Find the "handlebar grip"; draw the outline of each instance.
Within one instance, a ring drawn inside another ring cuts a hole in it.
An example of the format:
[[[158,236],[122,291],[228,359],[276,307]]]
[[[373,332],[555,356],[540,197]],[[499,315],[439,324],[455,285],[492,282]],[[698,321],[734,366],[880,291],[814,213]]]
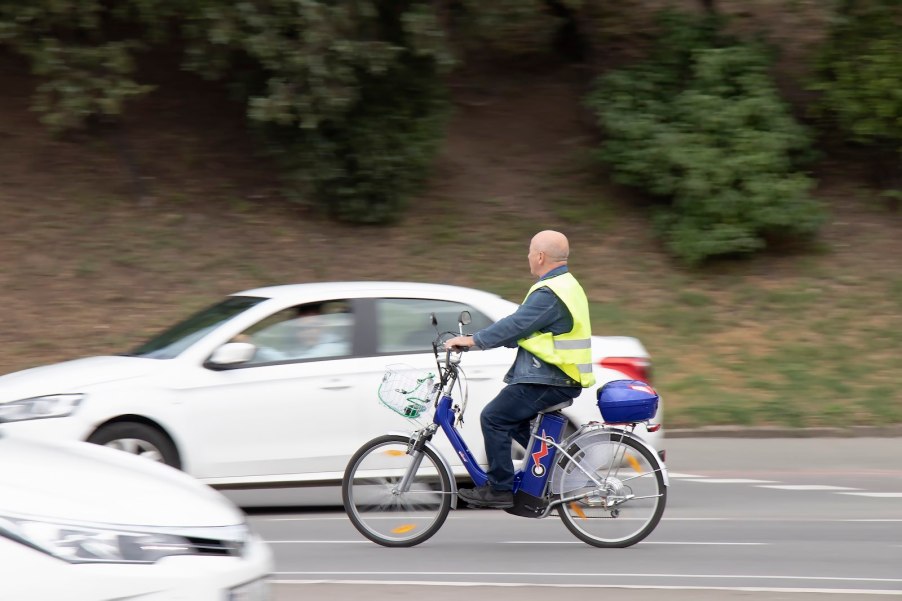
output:
[[[442,345],[439,350],[446,351],[450,350],[454,352],[466,352],[476,347],[461,347],[457,346],[449,347]]]

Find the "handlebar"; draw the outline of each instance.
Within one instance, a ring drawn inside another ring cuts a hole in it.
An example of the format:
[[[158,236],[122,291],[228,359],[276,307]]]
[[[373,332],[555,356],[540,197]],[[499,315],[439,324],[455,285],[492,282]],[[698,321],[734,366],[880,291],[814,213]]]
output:
[[[438,348],[439,352],[440,351],[446,352],[450,350],[452,352],[467,352],[471,350],[479,350],[474,347],[462,347],[458,346],[446,347],[443,345]]]
[[[449,347],[445,346],[444,342],[460,334],[453,332],[439,332],[432,344],[437,366],[441,375],[441,382],[443,386],[448,382],[450,377],[457,378],[457,367],[460,362],[460,354],[469,351],[471,347]]]

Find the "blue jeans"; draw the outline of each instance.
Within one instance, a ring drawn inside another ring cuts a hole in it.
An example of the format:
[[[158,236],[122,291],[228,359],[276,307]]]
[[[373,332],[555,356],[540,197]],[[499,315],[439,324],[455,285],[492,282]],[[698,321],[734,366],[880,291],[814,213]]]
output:
[[[487,474],[491,488],[498,491],[511,491],[513,486],[514,468],[511,456],[512,440],[517,440],[523,447],[527,447],[530,431],[530,422],[540,411],[578,396],[582,388],[553,386],[540,384],[509,384],[483,409],[480,418],[488,461]]]

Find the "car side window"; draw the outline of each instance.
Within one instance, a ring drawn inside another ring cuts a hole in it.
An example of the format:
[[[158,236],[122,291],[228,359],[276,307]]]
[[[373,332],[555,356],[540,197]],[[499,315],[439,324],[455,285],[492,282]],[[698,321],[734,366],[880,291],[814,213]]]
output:
[[[493,323],[487,316],[467,304],[443,300],[421,299],[389,298],[376,300],[376,308],[378,335],[377,353],[430,352],[436,332],[430,321],[430,314],[434,313],[438,321],[438,331],[457,331],[459,313],[464,310],[470,311],[472,323],[466,327],[466,333],[472,333]]]
[[[331,301],[324,303],[304,304],[282,310],[258,322],[235,337],[234,341],[249,342],[256,347],[255,356],[245,365],[251,365],[344,357],[351,356],[354,318],[347,301]]]

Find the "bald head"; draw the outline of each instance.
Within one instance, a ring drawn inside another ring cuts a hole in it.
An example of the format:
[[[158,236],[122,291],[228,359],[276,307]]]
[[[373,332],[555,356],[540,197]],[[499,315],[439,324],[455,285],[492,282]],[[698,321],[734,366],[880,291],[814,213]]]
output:
[[[545,230],[535,235],[531,242],[531,247],[546,254],[548,260],[559,262],[565,262],[569,255],[569,242],[565,235],[559,232],[551,230]]]
[[[569,255],[569,242],[565,235],[559,232],[551,230],[545,230],[536,234],[531,240],[529,254],[531,273],[537,277],[541,277],[550,270],[566,263]]]

